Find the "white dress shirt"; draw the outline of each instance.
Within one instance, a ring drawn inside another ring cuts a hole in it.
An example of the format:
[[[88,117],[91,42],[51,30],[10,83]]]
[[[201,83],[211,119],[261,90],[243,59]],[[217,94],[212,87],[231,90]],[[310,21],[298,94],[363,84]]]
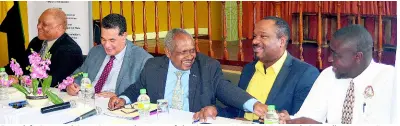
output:
[[[393,66],[376,63],[372,60],[369,66],[359,75],[353,79],[354,85],[354,92],[355,100],[354,104],[352,124],[387,124],[391,122],[391,113],[395,99],[394,95],[396,94],[393,89],[394,85],[395,70]],[[299,111],[291,118],[307,117],[322,123],[341,124],[342,110],[347,90],[350,84],[351,79],[336,79],[332,67],[328,67],[319,75],[303,104]],[[372,86],[374,92],[374,96],[367,98],[364,97],[364,92],[367,86]]]
[[[101,92],[115,92],[116,84],[121,67],[123,62],[126,48],[126,45],[123,50],[119,53],[116,56],[115,54],[115,59],[114,59],[112,68],[102,89]],[[94,85],[98,83],[96,82],[99,80],[102,73],[104,69],[104,68],[109,61],[111,56],[107,55],[106,56],[99,71],[96,76],[95,80],[93,82]]]

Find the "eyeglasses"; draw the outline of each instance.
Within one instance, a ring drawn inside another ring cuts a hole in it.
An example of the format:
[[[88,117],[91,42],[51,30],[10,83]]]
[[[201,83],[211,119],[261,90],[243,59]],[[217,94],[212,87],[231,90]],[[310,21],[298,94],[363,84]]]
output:
[[[177,54],[183,56],[191,55],[196,53],[196,49],[189,49],[191,50],[187,50],[179,52],[174,52]]]

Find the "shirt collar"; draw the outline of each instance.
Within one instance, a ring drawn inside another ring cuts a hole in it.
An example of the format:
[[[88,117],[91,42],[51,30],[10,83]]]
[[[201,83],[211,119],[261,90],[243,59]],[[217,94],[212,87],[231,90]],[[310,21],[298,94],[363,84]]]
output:
[[[125,54],[126,48],[126,44],[124,48],[124,49],[116,55],[115,54],[115,59],[118,60],[122,60]]]
[[[357,81],[358,83],[362,83],[363,81],[368,80],[369,77],[370,79],[370,73],[374,73],[374,67],[377,63],[372,59],[370,63],[366,69],[360,74],[354,78],[353,77],[353,81],[356,85]]]
[[[287,56],[287,51],[285,51],[282,56],[281,56],[279,60],[269,67],[269,68],[271,67],[275,74],[277,75],[281,69],[283,65],[285,60],[286,60]],[[260,61],[259,60],[256,64],[255,68],[260,71],[262,71],[263,74],[264,72],[264,67],[262,62]]]
[[[59,39],[57,37],[56,39],[49,41],[46,40],[47,43],[48,41],[48,44],[53,43]]]
[[[174,73],[178,71],[184,71],[182,70],[177,69],[174,65],[173,65],[171,60],[169,60],[169,62],[168,71]],[[190,69],[184,72],[188,73],[186,74],[190,74]]]

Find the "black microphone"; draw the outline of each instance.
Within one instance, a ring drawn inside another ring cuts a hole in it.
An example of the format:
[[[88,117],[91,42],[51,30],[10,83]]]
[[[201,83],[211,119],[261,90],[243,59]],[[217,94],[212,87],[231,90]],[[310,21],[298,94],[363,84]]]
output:
[[[70,108],[75,108],[76,106],[76,102],[74,101],[68,101],[70,102],[65,102],[61,104],[58,104],[42,108],[41,109],[41,113],[43,114],[56,111],[65,109]]]
[[[67,124],[73,122],[79,121],[92,116],[96,115],[101,114],[101,108],[99,107],[95,107],[97,108],[93,109],[90,111],[86,113],[85,113],[82,115],[78,117],[71,121],[65,123],[63,124]]]

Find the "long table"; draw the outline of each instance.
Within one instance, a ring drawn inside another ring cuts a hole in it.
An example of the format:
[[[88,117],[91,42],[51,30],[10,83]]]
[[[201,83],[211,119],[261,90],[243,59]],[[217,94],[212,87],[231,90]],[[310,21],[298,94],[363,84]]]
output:
[[[13,88],[9,88],[9,94],[10,98],[7,100],[0,100],[0,117],[0,124],[61,124],[72,120],[91,109],[84,106],[81,100],[76,96],[70,96],[64,92],[60,92],[55,89],[51,89],[65,101],[73,100],[77,101],[77,107],[44,114],[40,114],[40,108],[26,107],[18,109],[15,109],[8,106],[8,103],[18,101],[25,100],[24,95]],[[149,118],[136,120],[129,120],[110,116],[110,112],[107,108],[109,98],[95,97],[95,104],[102,109],[102,114],[97,115],[80,121],[71,123],[72,124],[192,124],[193,120],[192,117],[194,113],[185,111],[170,109],[169,113],[162,113],[157,115],[151,115]],[[247,122],[220,117],[217,117],[216,120],[209,118],[207,120],[208,123],[215,124],[247,124],[250,122]]]

